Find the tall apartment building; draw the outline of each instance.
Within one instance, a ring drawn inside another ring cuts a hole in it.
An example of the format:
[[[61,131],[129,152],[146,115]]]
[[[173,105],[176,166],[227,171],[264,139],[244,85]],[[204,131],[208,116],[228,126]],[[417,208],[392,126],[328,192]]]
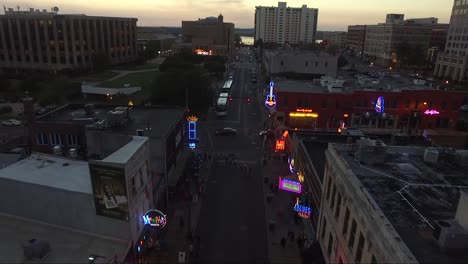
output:
[[[204,19],[200,19],[197,21],[182,21],[182,30],[183,40],[185,44],[179,45],[179,47],[189,45],[192,51],[198,50],[204,54],[215,55],[227,55],[232,53],[234,49],[234,24],[224,22],[222,14],[217,17],[208,17]]]
[[[299,8],[287,7],[286,2],[278,2],[278,7],[271,7],[257,6],[255,12],[255,41],[261,39],[265,42],[270,42],[282,44],[288,43],[292,44],[305,43],[313,43],[315,40],[315,36],[317,29],[318,9],[312,8],[307,8],[307,5],[303,5]]]
[[[327,149],[318,230],[316,235],[327,263],[468,263],[468,220],[466,212],[468,205],[468,188],[459,183],[466,180],[466,156],[463,151],[456,151],[452,149],[414,147],[410,146],[388,146],[379,140],[361,139],[355,144],[329,144]]]
[[[93,59],[96,53],[104,53],[108,55],[110,64],[117,64],[134,60],[137,54],[136,37],[136,30],[137,18],[104,17],[80,15],[58,14],[58,8],[51,12],[31,9],[27,11],[16,11],[10,8],[0,15],[0,68],[15,69],[27,69],[52,71],[59,70],[92,67]]]
[[[468,1],[464,0],[455,0],[453,6],[452,12],[445,50],[443,53],[439,53],[433,75],[439,78],[444,78],[456,81],[463,81],[467,76],[468,52],[468,38],[467,34],[468,30]]]
[[[348,26],[347,39],[347,44],[349,47],[355,51],[355,53],[360,54],[364,51],[364,47],[366,34],[366,25],[350,25],[352,26]]]

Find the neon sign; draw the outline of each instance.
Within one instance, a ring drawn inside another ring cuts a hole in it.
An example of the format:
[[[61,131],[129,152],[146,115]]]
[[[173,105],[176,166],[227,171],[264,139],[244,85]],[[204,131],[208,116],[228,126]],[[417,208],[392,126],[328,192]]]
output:
[[[298,215],[304,218],[309,218],[311,215],[311,208],[303,205],[299,204],[299,198],[296,198],[296,203],[294,207],[294,209],[297,213],[298,211]]]
[[[276,152],[280,151],[285,150],[285,140],[276,140],[275,148],[275,152]]]
[[[158,228],[162,228],[166,225],[167,221],[167,218],[165,214],[158,210],[153,209],[148,211],[143,216],[143,220],[145,225],[149,225],[152,227]]]
[[[312,113],[313,112],[312,109],[308,109],[300,108],[301,109],[296,109],[296,113],[297,112]]]
[[[302,190],[302,186],[301,183],[285,179],[284,179],[281,177],[279,177],[279,189],[280,189],[291,192],[300,194]]]
[[[187,116],[188,126],[188,132],[189,148],[193,149],[196,148],[197,134],[196,127],[197,129],[196,121],[197,123],[198,119],[196,116],[189,116],[188,118]]]
[[[375,111],[378,113],[383,113],[384,111],[384,98],[383,96],[379,96],[376,103],[375,104]]]
[[[306,113],[296,112],[292,112],[288,114],[290,115],[288,116],[293,117],[304,117],[317,118],[318,116],[318,114],[316,113]]]
[[[427,110],[423,113],[426,115],[439,115],[440,113],[439,111],[431,109],[432,110]]]
[[[289,157],[288,158],[289,168],[291,173],[295,173],[294,164],[295,162],[293,161],[295,160]]]
[[[265,105],[268,108],[274,108],[276,105],[276,101],[274,93],[273,95],[274,82],[270,82],[269,86],[270,90],[269,94],[266,96]]]
[[[195,53],[198,55],[212,55],[212,51],[211,50],[207,51],[206,51],[202,49],[195,49]]]

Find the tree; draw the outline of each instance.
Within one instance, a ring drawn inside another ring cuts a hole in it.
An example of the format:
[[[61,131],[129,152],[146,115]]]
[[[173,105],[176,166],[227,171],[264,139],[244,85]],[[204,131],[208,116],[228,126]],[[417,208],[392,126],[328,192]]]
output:
[[[145,46],[143,53],[145,60],[150,60],[156,58],[158,55],[158,51],[160,51],[160,42],[156,41],[148,41]]]
[[[96,53],[95,53],[92,60],[93,68],[96,71],[103,71],[107,69],[110,65],[109,55],[104,52],[98,52]]]
[[[347,65],[348,63],[347,59],[342,55],[341,54],[338,58],[338,67],[343,67]]]
[[[337,45],[330,45],[326,47],[326,52],[332,55],[337,55],[339,48]]]
[[[237,33],[235,34],[234,35],[235,46],[237,47],[241,45],[242,39],[241,41],[241,36]]]

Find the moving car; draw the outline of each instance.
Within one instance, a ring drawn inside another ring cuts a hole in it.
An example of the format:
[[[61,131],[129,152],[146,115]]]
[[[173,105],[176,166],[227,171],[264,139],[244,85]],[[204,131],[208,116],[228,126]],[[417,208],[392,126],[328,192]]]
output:
[[[215,134],[218,136],[233,136],[237,135],[237,130],[232,128],[227,127],[217,130]]]
[[[19,126],[21,123],[21,121],[14,119],[8,119],[10,120],[6,120],[1,123],[4,126]]]

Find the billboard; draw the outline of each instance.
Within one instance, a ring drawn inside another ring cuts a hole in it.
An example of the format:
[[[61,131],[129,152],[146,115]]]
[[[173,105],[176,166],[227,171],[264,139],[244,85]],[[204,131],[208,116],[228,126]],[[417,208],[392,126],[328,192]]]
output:
[[[125,174],[125,169],[109,166],[89,163],[90,173],[92,184],[96,210],[97,215],[114,218],[126,221],[129,219],[128,202]]]

